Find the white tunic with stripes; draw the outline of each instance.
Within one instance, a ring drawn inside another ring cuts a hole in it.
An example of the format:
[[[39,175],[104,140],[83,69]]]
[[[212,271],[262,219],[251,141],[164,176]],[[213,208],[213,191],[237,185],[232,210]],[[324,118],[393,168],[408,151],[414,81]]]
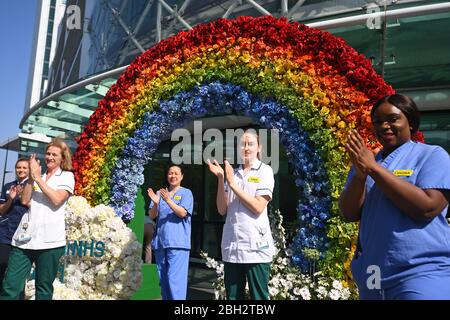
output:
[[[262,213],[258,216],[251,212],[239,199],[230,188],[226,184],[225,188],[228,193],[228,203],[226,219],[223,231],[221,247],[223,261],[233,263],[264,263],[271,262],[272,258],[275,253],[275,249],[272,236],[266,207]],[[242,166],[234,170],[234,178],[239,187],[253,197],[267,195],[272,199],[272,194],[274,186],[274,176],[272,168],[258,160],[256,160],[251,169],[245,174]]]

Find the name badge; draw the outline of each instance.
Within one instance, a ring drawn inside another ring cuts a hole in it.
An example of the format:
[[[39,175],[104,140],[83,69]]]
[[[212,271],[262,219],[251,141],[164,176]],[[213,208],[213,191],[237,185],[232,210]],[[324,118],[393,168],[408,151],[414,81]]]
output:
[[[248,178],[248,182],[257,183],[261,182],[260,181],[260,178],[255,176],[252,176]]]
[[[182,196],[176,195],[178,196],[174,196],[174,200],[181,200],[182,198]]]
[[[402,177],[402,176],[405,177],[409,177],[413,174],[414,170],[394,170],[393,173],[395,176]]]
[[[268,249],[269,247],[269,242],[267,240],[263,239],[264,240],[261,240],[257,242],[257,246],[258,250]]]

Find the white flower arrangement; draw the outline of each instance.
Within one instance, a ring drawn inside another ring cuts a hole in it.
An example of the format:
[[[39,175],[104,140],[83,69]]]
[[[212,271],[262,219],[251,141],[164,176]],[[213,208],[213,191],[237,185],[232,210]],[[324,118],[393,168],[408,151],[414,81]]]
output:
[[[276,254],[273,259],[269,283],[269,297],[273,300],[311,300],[315,299],[342,300],[346,300],[352,298],[352,291],[340,281],[323,277],[320,272],[312,272],[312,274],[302,274],[298,268],[291,264],[290,258],[293,254],[292,250],[286,247],[285,229],[282,224],[283,219],[279,209],[270,214],[271,226],[273,236],[276,248]],[[206,265],[210,268],[216,269],[217,279],[213,284],[216,299],[226,299],[224,281],[223,264],[216,261],[212,258],[208,257],[207,253],[202,252],[201,255],[206,261]],[[309,249],[305,251],[305,255],[309,257],[311,261],[317,261],[319,254],[316,250]]]
[[[206,266],[209,268],[215,269],[216,270],[217,280],[213,281],[212,285],[214,290],[216,300],[225,300],[226,297],[224,279],[224,264],[222,263],[217,262],[215,259],[208,257],[208,254],[202,251],[200,253],[201,257],[205,259],[206,261]]]
[[[66,230],[68,242],[67,253],[63,258],[64,268],[64,275],[63,284],[57,278],[54,283],[54,291],[53,300],[92,300],[129,299],[133,293],[139,289],[142,279],[141,269],[142,265],[141,253],[142,247],[135,235],[115,213],[113,208],[103,205],[92,208],[84,197],[72,196],[65,207],[66,213]],[[25,293],[26,298],[34,298],[34,280],[27,282]]]

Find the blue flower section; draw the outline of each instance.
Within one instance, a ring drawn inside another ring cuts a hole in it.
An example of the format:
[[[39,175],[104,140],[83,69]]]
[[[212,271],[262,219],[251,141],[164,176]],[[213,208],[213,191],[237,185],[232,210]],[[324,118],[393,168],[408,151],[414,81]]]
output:
[[[301,129],[297,120],[293,117],[288,109],[271,99],[257,97],[245,91],[242,87],[227,83],[217,81],[193,87],[193,90],[180,92],[171,99],[159,102],[159,109],[145,114],[140,128],[135,131],[134,136],[129,138],[120,158],[117,162],[113,172],[110,204],[124,221],[130,221],[134,214],[134,202],[138,187],[143,184],[144,178],[143,174],[145,166],[162,141],[162,137],[170,136],[171,132],[196,119],[202,118],[208,115],[227,114],[237,114],[249,116],[263,127],[270,129],[278,129],[280,140],[285,149],[291,166],[294,170],[295,181],[299,194],[299,203],[297,209],[299,225],[298,233],[294,238],[290,248],[294,251],[292,262],[306,272],[309,268],[309,263],[301,251],[305,248],[315,248],[321,252],[325,251],[327,246],[326,231],[326,222],[330,215],[330,207],[331,201],[327,174],[320,156],[313,147],[306,133]]]

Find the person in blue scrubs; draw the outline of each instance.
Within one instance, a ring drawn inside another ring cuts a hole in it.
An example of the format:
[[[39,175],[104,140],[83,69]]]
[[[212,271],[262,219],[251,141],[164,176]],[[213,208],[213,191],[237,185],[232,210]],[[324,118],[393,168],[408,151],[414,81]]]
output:
[[[152,244],[155,255],[158,273],[160,278],[161,291],[163,300],[186,300],[187,288],[189,257],[191,237],[191,219],[193,207],[193,194],[190,190],[181,186],[183,175],[181,167],[176,165],[170,165],[168,169],[167,180],[170,188],[164,188],[155,193],[152,188],[148,188],[148,194],[151,200],[149,214],[152,219],[158,217],[157,221],[156,234],[153,239]]]
[[[412,141],[411,137],[418,131],[420,119],[418,109],[413,100],[406,96],[396,94],[382,98],[370,111],[375,134],[383,148],[376,156],[367,149],[365,142],[357,132],[353,131],[349,135],[346,147],[352,164],[344,190],[338,203],[346,220],[360,222],[357,248],[351,264],[352,273],[362,299],[418,300],[423,299],[450,299],[450,227],[445,218],[450,197],[450,157],[443,148]]]
[[[29,166],[28,159],[23,158],[19,158],[16,162],[15,166],[16,180],[8,183],[3,186],[0,202],[0,282],[0,290],[2,287],[3,279],[7,268],[10,254],[12,248],[11,244],[13,236],[24,214],[28,209],[28,207],[22,204],[20,200],[22,190],[28,178],[29,172]]]

